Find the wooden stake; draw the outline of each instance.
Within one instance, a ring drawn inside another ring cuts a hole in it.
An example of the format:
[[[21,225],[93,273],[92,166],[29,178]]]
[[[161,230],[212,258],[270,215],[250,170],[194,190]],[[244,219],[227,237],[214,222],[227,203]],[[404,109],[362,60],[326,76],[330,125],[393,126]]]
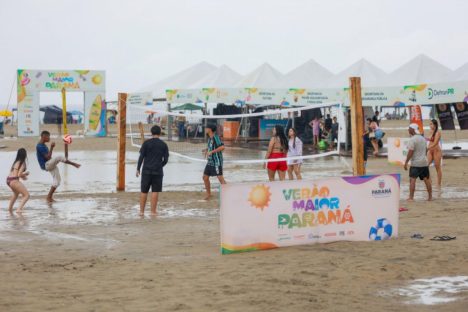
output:
[[[116,187],[117,191],[125,191],[125,168],[126,146],[126,107],[127,93],[119,93],[118,96],[118,144],[117,167],[117,185]]]
[[[364,146],[363,142],[364,126],[362,103],[361,86],[361,81],[360,77],[350,77],[350,98],[351,120],[352,149],[353,169],[353,175],[365,175],[364,158]]]
[[[61,92],[62,94],[62,118],[63,130],[63,134],[64,138],[68,133],[67,122],[67,115],[66,96],[66,92],[65,88],[62,88]],[[65,155],[65,159],[69,160],[68,159],[68,146],[65,142],[64,145]]]
[[[141,144],[143,144],[145,140],[144,131],[143,124],[142,122],[138,122],[138,125],[140,133],[141,140]]]

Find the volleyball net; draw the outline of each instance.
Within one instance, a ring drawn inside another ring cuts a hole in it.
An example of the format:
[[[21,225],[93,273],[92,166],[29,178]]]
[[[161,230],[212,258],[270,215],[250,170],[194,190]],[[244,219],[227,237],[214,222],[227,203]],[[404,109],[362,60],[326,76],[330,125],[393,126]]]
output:
[[[155,125],[160,126],[162,130],[161,139],[168,144],[171,155],[184,158],[191,161],[206,162],[205,153],[208,138],[205,132],[206,127],[214,128],[225,145],[223,157],[225,163],[260,163],[283,160],[304,160],[335,155],[339,155],[341,142],[343,141],[344,118],[341,103],[333,102],[300,107],[292,107],[282,108],[273,106],[239,107],[227,105],[213,109],[212,114],[207,114],[204,108],[190,104],[186,104],[179,110],[169,111],[160,106],[127,105],[127,135],[133,147],[140,148],[144,141],[151,138],[151,128]],[[289,129],[294,128],[298,138],[302,144],[302,151],[295,150],[294,154],[288,153],[285,157],[272,160],[265,159],[273,128],[279,124],[289,139]]]

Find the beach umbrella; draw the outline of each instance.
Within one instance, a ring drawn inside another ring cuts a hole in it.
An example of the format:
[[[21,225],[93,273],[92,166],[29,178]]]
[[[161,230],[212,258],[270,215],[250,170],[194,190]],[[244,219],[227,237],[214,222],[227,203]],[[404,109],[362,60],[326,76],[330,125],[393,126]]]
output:
[[[6,110],[0,110],[0,117],[12,117],[13,115],[14,114],[10,111]]]
[[[170,110],[177,111],[190,111],[199,110],[203,110],[203,108],[197,105],[189,103],[188,103],[175,107]]]

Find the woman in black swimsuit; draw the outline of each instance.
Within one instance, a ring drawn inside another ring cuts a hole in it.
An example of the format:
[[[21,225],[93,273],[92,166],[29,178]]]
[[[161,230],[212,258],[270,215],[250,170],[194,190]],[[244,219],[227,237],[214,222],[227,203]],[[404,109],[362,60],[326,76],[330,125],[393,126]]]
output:
[[[25,205],[29,198],[29,193],[24,184],[19,179],[26,180],[29,174],[26,170],[26,165],[27,153],[24,148],[20,148],[17,153],[16,158],[11,168],[10,173],[6,180],[7,185],[10,187],[13,192],[9,205],[9,212],[12,213],[14,204],[21,193],[22,199],[20,204],[16,212],[21,214]]]

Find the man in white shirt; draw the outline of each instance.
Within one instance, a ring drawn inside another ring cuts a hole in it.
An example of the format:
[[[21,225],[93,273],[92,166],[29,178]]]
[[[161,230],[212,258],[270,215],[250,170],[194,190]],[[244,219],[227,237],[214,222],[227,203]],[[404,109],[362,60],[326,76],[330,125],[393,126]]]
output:
[[[408,164],[411,159],[411,165],[409,170],[410,184],[410,193],[408,201],[414,201],[414,196],[416,181],[417,178],[424,181],[427,189],[428,195],[428,201],[432,201],[432,189],[430,176],[427,157],[427,147],[425,138],[420,134],[419,130],[419,126],[413,123],[409,126],[408,130],[411,137],[408,143],[408,152],[406,160],[404,167],[405,170],[408,170]]]

